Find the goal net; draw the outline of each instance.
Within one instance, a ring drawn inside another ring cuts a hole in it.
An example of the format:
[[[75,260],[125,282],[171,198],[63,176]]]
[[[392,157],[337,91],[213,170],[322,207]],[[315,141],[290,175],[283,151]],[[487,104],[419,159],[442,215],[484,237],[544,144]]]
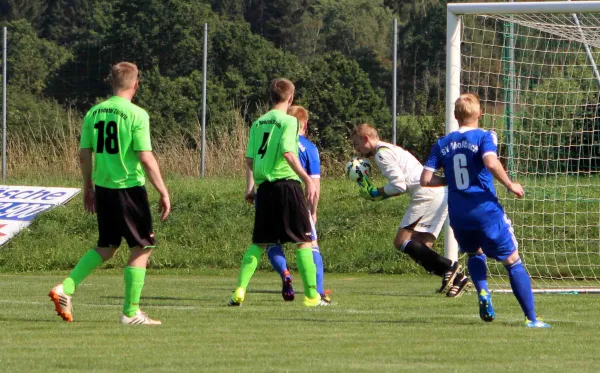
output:
[[[524,200],[518,200],[497,183],[497,191],[508,217],[512,220],[521,256],[536,289],[552,291],[600,291],[600,76],[597,66],[600,62],[600,2],[556,2],[484,4],[449,4],[449,17],[448,97],[447,109],[453,111],[453,102],[459,93],[468,92],[477,93],[481,99],[483,112],[482,127],[497,130],[500,158],[512,179],[523,184],[526,194]],[[506,272],[501,263],[489,259],[490,284],[498,289],[510,289]]]

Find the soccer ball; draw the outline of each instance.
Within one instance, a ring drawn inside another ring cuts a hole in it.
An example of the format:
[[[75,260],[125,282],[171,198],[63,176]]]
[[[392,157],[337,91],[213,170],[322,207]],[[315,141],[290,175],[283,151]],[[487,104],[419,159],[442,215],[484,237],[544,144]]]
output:
[[[355,157],[348,162],[345,169],[345,173],[346,177],[353,181],[357,181],[361,180],[363,176],[370,176],[371,172],[371,165],[369,161],[365,159],[359,157]]]

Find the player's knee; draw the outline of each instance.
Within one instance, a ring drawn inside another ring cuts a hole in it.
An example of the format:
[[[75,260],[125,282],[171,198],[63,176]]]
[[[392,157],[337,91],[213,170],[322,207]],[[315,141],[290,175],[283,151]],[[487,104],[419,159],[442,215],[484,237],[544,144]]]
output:
[[[400,240],[398,237],[394,239],[393,242],[394,247],[398,250],[403,251],[403,247],[406,245],[403,243],[407,242],[404,240]]]
[[[509,257],[504,260],[503,263],[505,266],[509,266],[514,264],[520,261],[521,259],[517,249],[514,251],[509,256]]]
[[[96,247],[95,250],[100,256],[104,262],[109,260],[114,257],[118,249],[118,247]]]
[[[401,252],[405,252],[407,246],[408,246],[411,241],[412,240],[407,240],[400,242],[396,240],[394,240],[394,245],[398,251],[399,250]]]

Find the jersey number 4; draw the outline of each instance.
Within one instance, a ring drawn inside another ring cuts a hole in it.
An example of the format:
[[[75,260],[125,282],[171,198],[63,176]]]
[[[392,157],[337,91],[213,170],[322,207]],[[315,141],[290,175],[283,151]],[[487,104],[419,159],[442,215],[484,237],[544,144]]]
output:
[[[456,185],[457,189],[462,190],[469,188],[470,181],[468,172],[467,167],[467,157],[463,154],[456,154],[453,158],[454,173]]]
[[[265,153],[266,155],[267,147],[268,143],[267,142],[270,134],[271,133],[268,132],[264,133],[262,143],[260,147],[259,146],[258,154],[261,155],[261,159],[264,158]]]
[[[105,130],[105,121],[100,121],[94,125],[94,128],[98,130],[96,150],[97,153],[102,153],[106,150],[107,153],[112,154],[117,154],[119,151],[119,145],[117,136],[118,130],[117,122],[111,121],[106,125],[106,133]]]

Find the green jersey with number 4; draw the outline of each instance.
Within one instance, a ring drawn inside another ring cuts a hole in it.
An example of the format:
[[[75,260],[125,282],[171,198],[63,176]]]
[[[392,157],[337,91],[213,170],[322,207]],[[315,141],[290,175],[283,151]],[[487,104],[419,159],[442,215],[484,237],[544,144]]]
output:
[[[287,114],[280,110],[271,110],[254,122],[251,128],[250,133],[246,156],[253,159],[253,171],[255,184],[258,186],[265,181],[273,181],[286,179],[301,180],[289,165],[283,156],[284,153],[291,152],[298,155],[298,122],[296,118]]]
[[[121,189],[145,185],[145,173],[135,151],[152,151],[149,126],[149,117],[146,111],[124,98],[115,95],[109,99],[93,107],[86,115],[84,119],[80,145],[80,149],[93,149],[94,155],[93,181],[95,185],[113,189]]]

